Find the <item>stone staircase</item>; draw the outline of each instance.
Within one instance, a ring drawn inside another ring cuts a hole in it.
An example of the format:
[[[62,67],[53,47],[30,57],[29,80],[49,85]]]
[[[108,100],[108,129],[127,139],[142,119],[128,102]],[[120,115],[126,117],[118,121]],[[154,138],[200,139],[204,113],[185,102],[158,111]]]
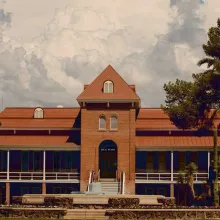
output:
[[[102,192],[106,194],[119,194],[120,192],[120,183],[115,181],[110,181],[106,180],[104,181],[100,180],[101,188]]]
[[[106,220],[110,218],[107,216],[105,216],[106,210],[100,209],[69,209],[68,208],[67,213],[64,217],[64,219],[68,219],[77,220],[82,219],[99,220]]]

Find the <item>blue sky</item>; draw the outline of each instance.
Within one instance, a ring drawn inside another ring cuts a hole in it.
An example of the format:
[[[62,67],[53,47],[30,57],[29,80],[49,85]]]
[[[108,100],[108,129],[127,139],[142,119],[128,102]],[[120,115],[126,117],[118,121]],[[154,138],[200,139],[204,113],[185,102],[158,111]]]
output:
[[[88,84],[110,63],[130,85],[135,83],[138,95],[142,98],[142,107],[159,107],[164,101],[163,84],[178,78],[191,81],[191,73],[202,71],[205,67],[198,68],[196,64],[199,59],[203,58],[202,44],[207,42],[207,32],[209,27],[216,26],[217,19],[220,14],[220,0],[214,0],[109,0],[106,6],[106,1],[100,0],[7,0],[1,1],[0,20],[0,97],[4,97],[4,107],[15,106],[19,107],[30,106],[54,107],[60,105],[68,107],[77,106],[76,97],[81,93],[84,84]]]

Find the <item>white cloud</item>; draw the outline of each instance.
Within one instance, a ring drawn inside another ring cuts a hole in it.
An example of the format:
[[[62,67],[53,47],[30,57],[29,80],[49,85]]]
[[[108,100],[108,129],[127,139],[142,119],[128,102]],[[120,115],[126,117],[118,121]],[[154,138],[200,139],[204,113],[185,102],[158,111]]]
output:
[[[11,29],[3,32],[4,36],[0,46],[0,78],[4,83],[0,93],[4,93],[5,105],[12,106],[38,105],[49,106],[60,104],[67,106],[76,106],[76,98],[82,90],[82,85],[90,83],[110,62],[129,84],[136,84],[137,90],[145,106],[158,106],[164,101],[163,84],[170,80],[174,80],[178,77],[189,80],[192,72],[199,70],[195,63],[203,56],[201,44],[206,42],[206,32],[209,27],[215,25],[219,13],[218,8],[213,14],[211,7],[220,0],[212,0],[201,5],[199,0],[192,1],[184,0],[159,0],[151,1],[141,0],[131,1],[125,0],[109,1],[107,8],[104,0],[97,0],[90,1],[84,0],[77,1],[65,0],[48,0],[50,7],[46,8],[44,0],[38,0],[32,7],[29,0],[21,0],[7,3],[7,10],[13,12],[12,21],[4,17],[3,21],[11,22]],[[51,13],[55,10],[54,15]]]

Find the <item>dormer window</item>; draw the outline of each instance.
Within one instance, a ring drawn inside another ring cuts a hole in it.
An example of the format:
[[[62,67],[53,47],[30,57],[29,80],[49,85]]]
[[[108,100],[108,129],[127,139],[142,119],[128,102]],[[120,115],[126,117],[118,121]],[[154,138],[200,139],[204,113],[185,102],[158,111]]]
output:
[[[44,118],[43,109],[41,108],[36,108],[34,112],[34,118]]]
[[[104,93],[113,93],[113,82],[111,81],[106,81],[104,84]]]

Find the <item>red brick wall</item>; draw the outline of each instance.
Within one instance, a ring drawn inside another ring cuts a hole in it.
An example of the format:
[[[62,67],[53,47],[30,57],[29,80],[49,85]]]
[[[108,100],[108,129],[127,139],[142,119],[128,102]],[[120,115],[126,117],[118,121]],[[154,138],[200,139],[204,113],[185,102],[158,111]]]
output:
[[[89,176],[89,172],[93,170],[98,174],[99,164],[99,146],[102,141],[106,140],[110,140],[114,141],[117,145],[118,149],[118,173],[125,170],[126,176],[126,193],[131,194],[135,193],[135,109],[119,110],[92,110],[82,109],[81,114],[81,175],[80,179],[81,181],[80,188],[81,191],[85,191],[87,188]],[[118,131],[110,131],[110,118],[112,114],[116,114],[118,117]],[[104,114],[106,118],[106,131],[99,131],[99,116]]]

